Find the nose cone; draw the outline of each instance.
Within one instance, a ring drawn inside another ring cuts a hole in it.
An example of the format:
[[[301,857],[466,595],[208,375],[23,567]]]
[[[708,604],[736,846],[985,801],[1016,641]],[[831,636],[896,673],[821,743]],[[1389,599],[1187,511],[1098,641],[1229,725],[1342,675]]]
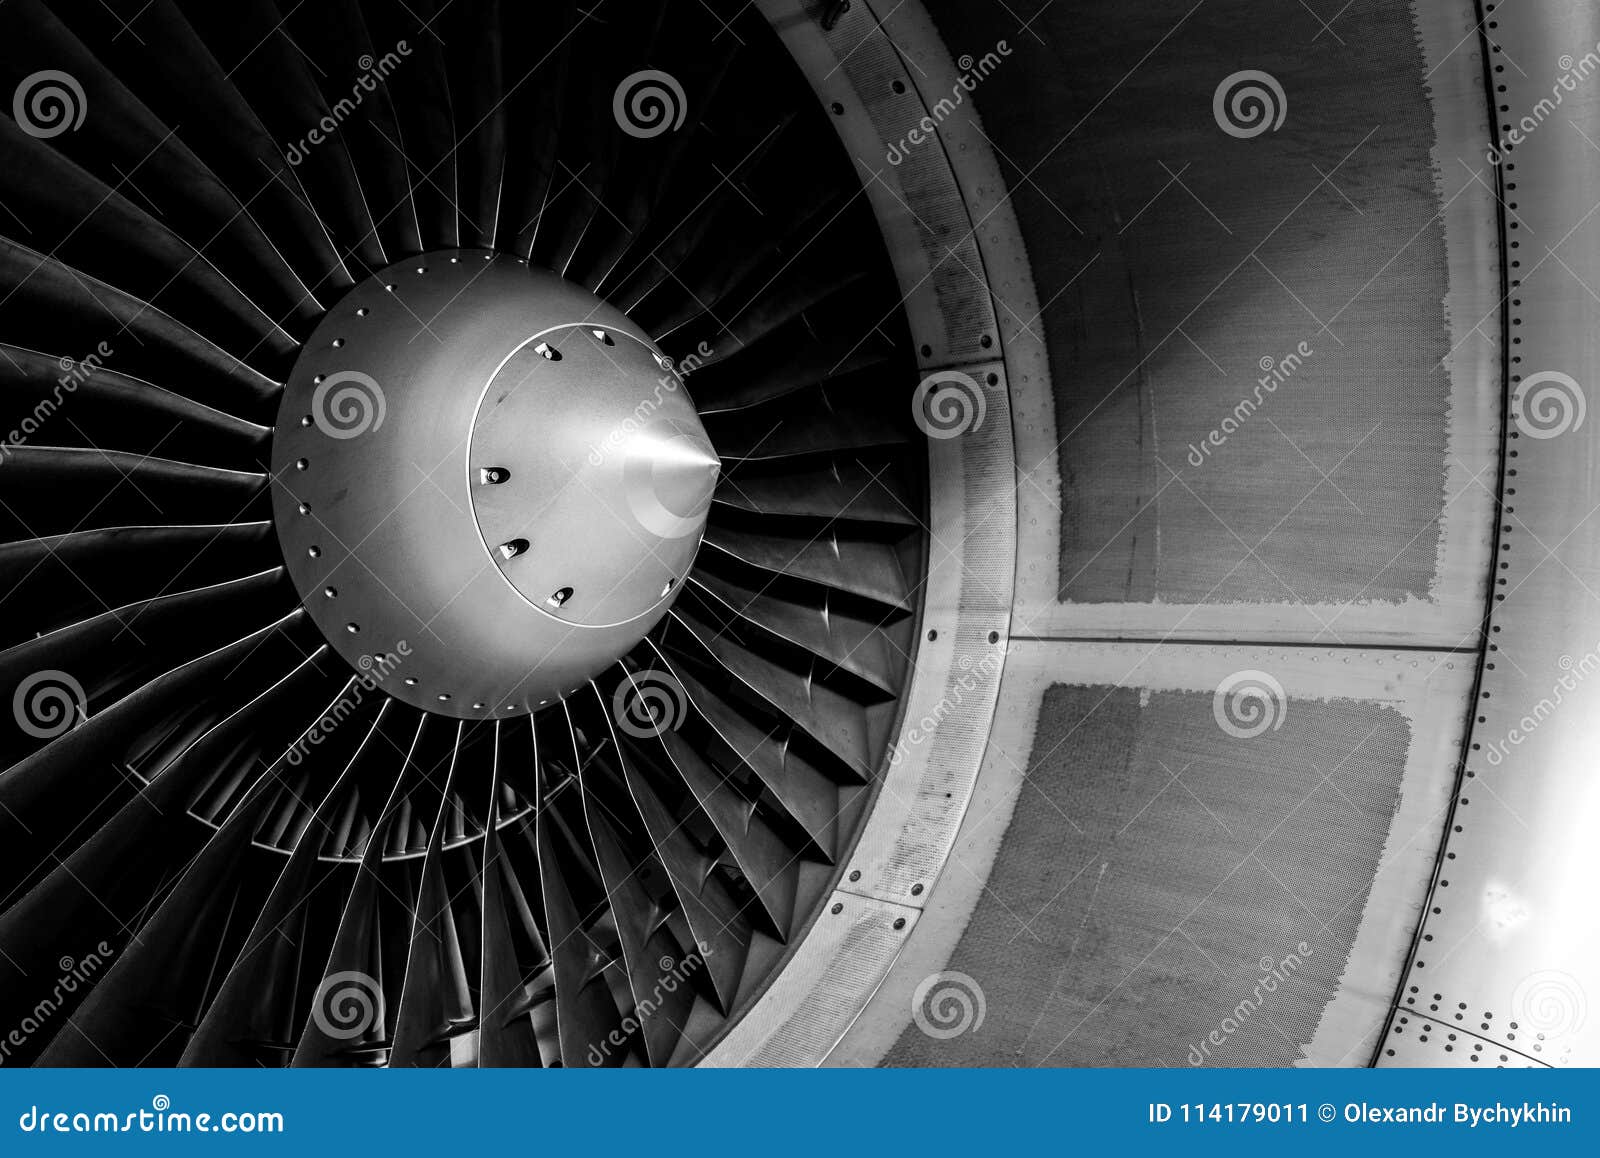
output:
[[[505,482],[474,487],[474,505],[484,539],[507,579],[540,611],[574,627],[596,628],[641,622],[640,635],[658,618],[688,572],[704,529],[720,463],[679,378],[653,350],[624,333],[573,325],[541,335],[512,358],[489,387],[473,433],[473,462],[478,471],[505,472]]]
[[[721,465],[697,420],[692,427],[675,419],[655,424],[630,440],[622,476],[627,512],[642,530],[663,540],[673,540],[692,535],[697,540],[702,532]]]
[[[273,445],[274,509],[287,567],[304,605],[331,644],[357,671],[368,672],[376,655],[404,656],[404,672],[385,682],[387,693],[425,711],[476,719],[533,711],[575,691],[634,647],[666,613],[694,562],[717,480],[718,460],[678,374],[640,328],[578,286],[494,254],[442,251],[382,271],[354,289],[311,335],[286,385]],[[339,422],[352,401],[372,403],[355,424]]]

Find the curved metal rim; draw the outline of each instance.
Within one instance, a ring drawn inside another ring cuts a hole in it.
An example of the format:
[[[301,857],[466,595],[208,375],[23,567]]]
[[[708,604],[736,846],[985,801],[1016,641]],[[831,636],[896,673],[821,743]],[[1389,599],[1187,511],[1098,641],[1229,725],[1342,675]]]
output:
[[[1015,463],[1008,370],[1019,363],[1048,380],[1042,348],[1025,351],[1019,328],[996,320],[989,270],[1000,269],[1033,296],[1025,252],[994,154],[981,134],[967,128],[958,145],[942,136],[918,152],[916,182],[901,183],[896,168],[880,166],[888,147],[932,116],[929,94],[954,82],[956,65],[919,0],[865,0],[824,30],[797,0],[757,0],[757,6],[783,38],[824,106],[831,109],[844,144],[864,171],[863,183],[895,265],[923,379],[941,372],[961,373],[981,388],[988,418],[951,440],[929,438],[931,552],[911,682],[870,810],[849,858],[841,859],[834,889],[761,992],[735,1015],[700,1065],[820,1065],[870,1001],[912,933],[951,854],[990,737],[1007,650],[1016,559]],[[962,261],[966,311],[951,308],[936,291],[935,275],[965,245],[974,260]],[[953,247],[926,246],[918,223],[932,216],[956,221],[966,235]],[[913,721],[937,720],[938,741],[927,744]],[[908,383],[907,406],[921,387]],[[857,78],[877,81],[867,93]]]
[[[1591,829],[1596,799],[1591,763],[1593,693],[1582,684],[1600,668],[1600,614],[1587,579],[1600,539],[1589,485],[1599,427],[1582,430],[1584,397],[1597,369],[1592,340],[1598,310],[1585,290],[1595,277],[1598,227],[1588,195],[1600,166],[1579,124],[1600,109],[1593,73],[1600,51],[1600,17],[1588,6],[1510,7],[1476,2],[1489,118],[1481,163],[1497,194],[1503,267],[1500,376],[1506,403],[1485,636],[1453,798],[1445,816],[1435,869],[1373,1064],[1412,1066],[1554,1066],[1596,1063],[1600,1024],[1584,1015],[1589,995],[1600,991],[1600,945],[1587,888],[1600,860]],[[1560,425],[1519,402],[1520,389],[1554,378],[1566,390],[1554,410]],[[1542,238],[1543,258],[1512,240]]]

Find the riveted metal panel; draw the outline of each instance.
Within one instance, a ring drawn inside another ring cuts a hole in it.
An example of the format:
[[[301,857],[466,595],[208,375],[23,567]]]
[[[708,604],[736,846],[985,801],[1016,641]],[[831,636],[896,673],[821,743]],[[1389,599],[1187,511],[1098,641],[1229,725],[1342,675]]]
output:
[[[1465,1032],[1458,1027],[1414,1014],[1398,1016],[1384,1044],[1383,1063],[1387,1065],[1414,1067],[1548,1068],[1545,1064],[1513,1049]]]
[[[1600,424],[1590,412],[1600,371],[1600,298],[1600,217],[1593,212],[1600,173],[1593,128],[1600,120],[1600,11],[1589,5],[1498,5],[1487,57],[1498,92],[1501,168],[1482,155],[1461,158],[1502,188],[1506,206],[1510,400],[1507,452],[1489,633],[1471,740],[1431,896],[1388,1038],[1376,1061],[1391,1064],[1404,1017],[1426,1014],[1552,1065],[1600,1062],[1600,929],[1595,917],[1593,882],[1600,877],[1600,780],[1594,775],[1595,723],[1600,714],[1600,529],[1595,516],[1594,463],[1600,451]]]

